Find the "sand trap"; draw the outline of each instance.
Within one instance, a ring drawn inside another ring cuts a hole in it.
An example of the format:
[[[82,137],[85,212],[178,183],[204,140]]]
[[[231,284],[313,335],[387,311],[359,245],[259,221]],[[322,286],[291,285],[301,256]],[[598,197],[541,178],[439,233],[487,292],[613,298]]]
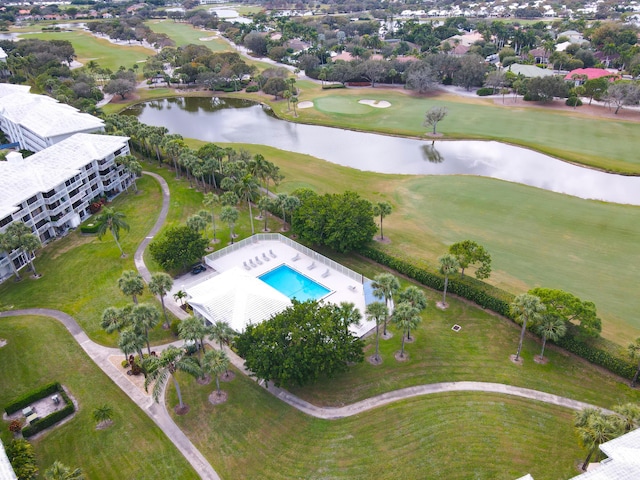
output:
[[[302,109],[310,108],[314,106],[313,102],[309,101],[298,102],[297,108]]]
[[[391,106],[391,104],[387,101],[382,100],[382,101],[363,99],[364,100],[359,100],[359,102],[358,103],[370,106],[376,108],[387,108]]]
[[[216,35],[213,36],[207,37],[203,37],[199,38],[199,40],[205,42],[220,38]]]

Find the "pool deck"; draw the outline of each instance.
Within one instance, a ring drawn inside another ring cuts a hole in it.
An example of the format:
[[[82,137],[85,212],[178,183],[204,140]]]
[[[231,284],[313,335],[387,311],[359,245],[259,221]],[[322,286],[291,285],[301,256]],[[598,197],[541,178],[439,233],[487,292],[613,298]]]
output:
[[[362,283],[365,279],[356,280],[324,263],[325,257],[314,252],[309,256],[278,240],[260,240],[248,243],[241,248],[215,259],[205,258],[205,262],[208,267],[207,271],[189,278],[185,277],[182,286],[177,286],[175,290],[181,289],[184,285],[192,286],[233,268],[241,268],[251,275],[257,277],[281,265],[286,265],[332,291],[319,301],[337,304],[348,302],[353,303],[363,316],[360,326],[353,326],[352,331],[361,337],[375,327],[375,322],[366,320],[364,314],[366,306],[365,301],[365,296]]]

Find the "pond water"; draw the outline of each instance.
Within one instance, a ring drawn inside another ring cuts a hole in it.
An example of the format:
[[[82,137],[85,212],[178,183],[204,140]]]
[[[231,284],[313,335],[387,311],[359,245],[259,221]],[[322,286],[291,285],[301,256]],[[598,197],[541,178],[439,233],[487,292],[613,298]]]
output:
[[[640,205],[640,178],[605,173],[575,165],[526,149],[491,141],[443,141],[419,140],[326,127],[297,124],[277,119],[268,109],[247,100],[212,98],[176,98],[151,101],[134,106],[124,113],[137,116],[140,121],[149,125],[164,126],[172,133],[216,143],[243,143],[267,145],[289,151],[307,154],[334,163],[362,170],[383,173],[422,175],[474,175],[495,178],[583,198],[618,203]]]

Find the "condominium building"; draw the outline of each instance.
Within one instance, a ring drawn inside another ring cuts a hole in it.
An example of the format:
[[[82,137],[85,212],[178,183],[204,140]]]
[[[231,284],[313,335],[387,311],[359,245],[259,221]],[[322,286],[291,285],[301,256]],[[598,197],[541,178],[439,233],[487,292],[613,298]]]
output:
[[[9,223],[20,221],[28,225],[43,243],[66,233],[68,229],[76,227],[91,214],[89,207],[92,200],[103,195],[111,198],[126,189],[132,182],[132,177],[121,165],[117,165],[117,157],[131,154],[127,137],[79,133],[24,159],[16,152],[9,154],[6,162],[0,162],[0,232],[4,231]],[[5,252],[0,252],[0,282],[13,274],[10,261],[19,269],[29,262],[22,251],[14,251],[7,257]]]
[[[11,143],[19,143],[21,149],[38,152],[77,133],[104,132],[104,123],[101,119],[79,111],[73,107],[63,104],[52,98],[44,95],[37,95],[28,93],[28,87],[14,85],[0,84],[0,128],[8,138]]]

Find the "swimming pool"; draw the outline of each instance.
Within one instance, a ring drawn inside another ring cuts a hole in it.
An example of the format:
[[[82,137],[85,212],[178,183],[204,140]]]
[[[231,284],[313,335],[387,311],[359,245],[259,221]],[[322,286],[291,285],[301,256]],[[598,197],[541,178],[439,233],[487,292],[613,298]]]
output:
[[[310,299],[315,300],[320,299],[332,291],[321,285],[286,265],[282,265],[258,277],[262,281],[285,295],[291,299],[294,298],[302,302]]]

